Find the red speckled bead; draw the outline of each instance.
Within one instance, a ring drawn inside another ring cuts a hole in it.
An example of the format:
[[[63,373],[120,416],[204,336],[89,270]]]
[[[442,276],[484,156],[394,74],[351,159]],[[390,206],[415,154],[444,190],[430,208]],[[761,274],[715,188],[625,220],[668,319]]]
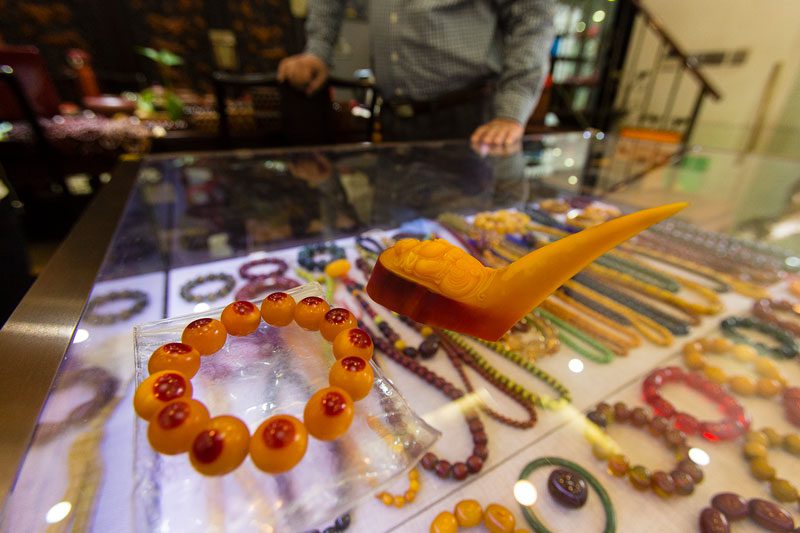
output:
[[[334,356],[339,359],[349,356],[357,356],[369,361],[373,356],[374,347],[373,342],[368,333],[361,329],[357,328],[353,328],[340,332],[335,338],[332,345]]]
[[[294,320],[299,326],[305,329],[314,331],[319,329],[321,321],[330,308],[327,302],[322,298],[311,296],[302,299],[294,308]]]
[[[148,370],[150,374],[166,370],[175,370],[181,372],[186,378],[190,379],[195,376],[199,369],[201,364],[200,355],[198,351],[187,344],[181,343],[168,343],[155,350],[148,361]]]
[[[317,391],[307,402],[304,412],[304,423],[309,434],[320,440],[334,440],[346,432],[352,422],[354,414],[352,397],[343,389],[338,387],[329,387]]]
[[[256,466],[263,471],[273,474],[285,472],[291,469],[299,463],[306,452],[308,439],[306,427],[296,418],[288,415],[277,415],[267,419],[255,431],[250,441],[250,456]]]
[[[172,455],[187,452],[190,448],[196,437],[203,429],[209,420],[209,414],[207,408],[201,403],[195,400],[187,399],[178,399],[167,404],[151,418],[148,428],[148,439],[152,447],[160,453]]]
[[[202,355],[210,355],[215,353],[223,347],[227,338],[227,332],[224,325],[219,320],[208,318],[201,318],[188,324],[184,330],[182,336],[182,342],[194,347]]]
[[[242,464],[248,453],[250,441],[250,436],[247,426],[239,419],[232,416],[224,415],[210,419],[205,427],[197,434],[189,451],[190,460],[193,467],[202,474],[212,476],[224,475],[232,471]]]
[[[284,292],[275,292],[270,294],[262,301],[261,310],[262,317],[266,323],[272,326],[279,327],[287,326],[294,320],[295,300],[288,294]]]
[[[244,336],[253,333],[259,327],[261,320],[261,314],[258,308],[253,304],[247,301],[236,301],[225,307],[221,315],[221,320],[228,333],[235,336]]]
[[[142,418],[148,420],[158,411],[173,400],[192,397],[192,389],[191,382],[181,372],[173,370],[165,370],[153,374],[143,381],[136,390],[134,397],[134,407],[137,414]]]
[[[331,367],[329,374],[329,381],[330,385],[342,388],[348,392],[354,401],[358,401],[367,396],[372,389],[374,378],[374,373],[369,363],[360,357],[350,356],[338,360]]]
[[[699,421],[694,417],[688,414],[684,413],[679,413],[675,419],[675,427],[680,430],[687,434],[694,435],[699,431],[700,425]]]
[[[333,308],[326,312],[319,324],[319,330],[323,337],[332,343],[339,333],[349,330],[357,326],[357,321],[355,317],[349,310],[342,308]]]

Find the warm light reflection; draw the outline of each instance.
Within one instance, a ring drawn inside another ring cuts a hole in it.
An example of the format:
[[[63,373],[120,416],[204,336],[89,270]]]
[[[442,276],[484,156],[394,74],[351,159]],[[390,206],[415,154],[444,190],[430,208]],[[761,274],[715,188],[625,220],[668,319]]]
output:
[[[599,140],[603,140],[605,137],[605,133],[603,132],[597,132],[595,136],[596,139]]]
[[[574,373],[581,373],[584,369],[584,363],[580,359],[574,358],[568,362],[568,369]]]
[[[197,313],[206,311],[210,309],[210,305],[208,303],[202,302],[197,304],[196,304],[193,309],[194,312]]]
[[[573,158],[566,158],[564,161],[564,166],[566,167],[570,167],[574,166],[575,162]]]
[[[585,23],[581,21],[576,24],[576,30],[578,33],[582,32],[586,29],[586,25]]]
[[[86,329],[80,328],[76,332],[73,339],[73,343],[76,344],[81,343],[85,341],[89,338],[89,333]]]
[[[562,150],[559,148],[557,147],[552,150],[552,154],[554,157],[558,157],[562,154]]]
[[[587,140],[591,138],[591,132],[589,131],[584,131],[582,135],[584,139],[588,139]]]
[[[571,175],[567,180],[570,185],[575,185],[578,183],[578,179],[577,176],[573,175]]]
[[[45,519],[48,524],[53,524],[57,523],[61,521],[68,516],[71,511],[72,506],[70,502],[63,501],[54,505],[47,511]]]
[[[538,495],[537,489],[527,480],[521,479],[516,482],[513,489],[514,497],[519,504],[525,506],[532,506],[537,501]]]
[[[605,19],[606,15],[605,11],[601,10],[597,10],[599,11],[594,12],[593,17],[592,16],[593,21],[599,23],[603,21]]]
[[[795,256],[790,256],[785,259],[785,264],[789,267],[796,267],[800,266],[800,258]]]
[[[708,465],[710,462],[710,457],[707,452],[699,448],[691,448],[688,452],[689,458],[695,463],[702,466]]]

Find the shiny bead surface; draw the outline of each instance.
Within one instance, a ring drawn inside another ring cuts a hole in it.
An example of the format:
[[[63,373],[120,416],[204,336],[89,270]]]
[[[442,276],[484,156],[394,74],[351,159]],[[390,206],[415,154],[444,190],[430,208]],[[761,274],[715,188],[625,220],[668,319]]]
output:
[[[560,504],[573,509],[582,507],[585,504],[588,497],[588,486],[584,478],[574,471],[564,468],[560,468],[552,471],[548,478],[548,491],[553,498]]]
[[[355,328],[358,325],[355,316],[349,310],[342,308],[333,308],[325,313],[319,324],[319,330],[323,337],[332,343],[339,333]]]
[[[651,476],[650,480],[653,491],[659,496],[663,498],[669,498],[675,493],[676,489],[675,483],[671,475],[661,471],[656,471]]]
[[[738,344],[733,347],[731,351],[735,358],[741,362],[750,362],[754,360],[758,357],[758,352],[752,347],[748,345],[742,344]]]
[[[728,379],[726,372],[722,368],[710,365],[706,365],[703,369],[703,372],[707,378],[714,383],[721,384],[725,383]]]
[[[780,502],[789,503],[796,501],[798,498],[798,490],[787,479],[775,478],[770,482],[770,490],[773,497]]]
[[[743,396],[753,396],[756,392],[756,382],[753,380],[745,376],[733,376],[728,380],[728,384],[732,391],[737,394]]]
[[[306,452],[308,439],[306,428],[298,419],[289,415],[275,415],[264,421],[255,431],[250,441],[249,452],[253,463],[261,470],[271,474],[281,473],[290,470],[300,462]]]
[[[164,370],[150,375],[140,384],[135,393],[133,402],[136,413],[142,418],[148,420],[165,405],[173,400],[192,397],[192,384],[181,372],[173,370]]]
[[[372,358],[374,347],[373,341],[367,332],[358,328],[350,328],[352,329],[340,332],[333,341],[332,346],[334,356],[339,359],[349,356],[357,356],[369,361]]]
[[[330,310],[329,304],[322,298],[313,296],[304,298],[297,303],[294,309],[294,320],[299,326],[305,329],[314,331],[318,330],[325,314]]]
[[[705,508],[701,513],[699,519],[699,526],[701,533],[730,533],[730,527],[726,518],[721,512],[713,508]]]
[[[770,398],[775,396],[781,392],[782,388],[782,384],[778,380],[770,378],[762,378],[757,381],[756,387],[756,391],[759,396],[766,398]]]
[[[436,516],[430,527],[430,533],[456,533],[458,530],[458,525],[456,517],[451,513],[447,511],[443,511]]]
[[[629,464],[628,460],[624,455],[618,454],[614,454],[609,457],[607,465],[609,473],[617,477],[624,477],[628,472],[629,468]]]
[[[490,533],[512,533],[516,524],[516,520],[513,514],[506,507],[494,503],[487,506],[484,512],[484,525]]]
[[[794,455],[800,455],[800,434],[793,434],[791,435],[787,435],[783,440],[782,447],[788,452]]]
[[[678,463],[677,469],[682,471],[690,475],[696,484],[702,482],[704,478],[703,470],[695,463],[688,459],[684,459]]]
[[[777,446],[781,444],[784,437],[774,429],[775,428],[767,427],[759,430],[768,437],[769,441],[769,446]]]
[[[352,422],[354,414],[353,401],[349,394],[343,389],[338,387],[328,387],[318,391],[309,399],[304,410],[304,423],[309,434],[320,440],[333,440],[344,434],[349,428]]]
[[[745,456],[749,459],[766,456],[767,452],[767,447],[759,442],[751,441],[745,444],[743,448],[743,452]]]
[[[457,503],[454,510],[454,514],[458,524],[461,527],[473,527],[479,525],[483,517],[483,511],[481,505],[475,500],[468,499],[470,500],[463,500]]]
[[[675,493],[679,495],[686,496],[693,493],[695,486],[695,482],[689,474],[680,470],[675,470],[670,473],[675,485]]]
[[[148,361],[148,371],[151,374],[166,370],[174,370],[179,372],[189,379],[195,376],[199,369],[201,364],[201,357],[198,351],[187,344],[179,343],[168,343],[155,350]]]
[[[760,457],[749,461],[750,469],[753,476],[757,479],[764,481],[773,479],[776,474],[775,468],[770,465],[766,458]]]
[[[726,516],[729,520],[734,521],[742,519],[747,517],[749,512],[747,500],[734,493],[721,493],[714,496],[711,501],[711,505]]]
[[[349,271],[351,267],[350,262],[346,259],[339,259],[332,261],[325,266],[324,271],[326,275],[332,278],[340,278],[346,276]]]
[[[205,356],[214,354],[223,347],[227,339],[227,332],[223,324],[219,320],[208,318],[202,318],[192,322],[187,325],[182,334],[182,342],[195,348],[200,354]]]
[[[284,292],[274,292],[265,297],[261,306],[261,315],[265,322],[271,326],[280,327],[289,325],[294,319],[294,311],[296,304],[294,298],[290,295]]]
[[[628,478],[632,486],[638,490],[643,491],[649,489],[651,484],[649,470],[645,467],[641,465],[636,465],[628,470]]]
[[[250,436],[247,426],[238,418],[225,415],[210,419],[203,429],[196,436],[189,451],[190,460],[193,467],[202,474],[212,476],[224,475],[236,469],[244,460],[248,453],[250,442]]]
[[[349,356],[338,360],[332,365],[329,374],[329,381],[330,385],[342,388],[348,392],[354,401],[359,401],[368,395],[372,388],[374,380],[374,373],[369,363],[360,357]]]
[[[152,417],[148,426],[148,439],[153,449],[163,454],[172,455],[183,453],[189,450],[195,438],[209,421],[209,414],[207,408],[201,403],[195,400],[187,399],[178,399],[167,404]]]
[[[228,334],[236,336],[245,336],[251,334],[257,329],[261,322],[261,315],[259,309],[251,302],[242,300],[234,302],[226,306],[221,314],[221,320]]]
[[[762,499],[753,499],[749,501],[749,514],[752,520],[763,527],[773,531],[790,532],[794,527],[794,522],[792,516],[787,511],[776,504]]]

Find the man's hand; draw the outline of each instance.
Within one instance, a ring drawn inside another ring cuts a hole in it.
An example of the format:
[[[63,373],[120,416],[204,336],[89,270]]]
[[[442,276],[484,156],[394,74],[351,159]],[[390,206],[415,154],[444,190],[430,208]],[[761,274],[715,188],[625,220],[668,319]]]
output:
[[[328,66],[318,56],[308,53],[304,53],[285,58],[280,63],[278,67],[278,80],[281,82],[287,82],[299,90],[306,92],[306,94],[311,94],[318,90],[325,82],[329,74]]]
[[[517,143],[521,138],[524,132],[524,127],[515,120],[502,118],[497,118],[477,128],[471,137],[472,144],[501,145],[511,145]]]

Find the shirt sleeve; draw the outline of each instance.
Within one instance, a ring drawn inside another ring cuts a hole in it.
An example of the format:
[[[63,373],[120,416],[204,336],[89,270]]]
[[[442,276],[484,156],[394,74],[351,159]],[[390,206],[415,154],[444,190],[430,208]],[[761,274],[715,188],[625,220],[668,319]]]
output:
[[[306,52],[311,53],[322,59],[326,64],[331,65],[334,47],[338,38],[344,15],[345,5],[345,0],[308,0],[308,14],[305,26],[307,37]]]
[[[507,118],[515,120],[524,125],[530,116],[540,96],[543,83],[549,70],[550,55],[554,31],[553,19],[555,7],[554,0],[496,0],[501,30],[504,34],[503,45],[503,64],[495,97],[495,117],[500,118]]]

